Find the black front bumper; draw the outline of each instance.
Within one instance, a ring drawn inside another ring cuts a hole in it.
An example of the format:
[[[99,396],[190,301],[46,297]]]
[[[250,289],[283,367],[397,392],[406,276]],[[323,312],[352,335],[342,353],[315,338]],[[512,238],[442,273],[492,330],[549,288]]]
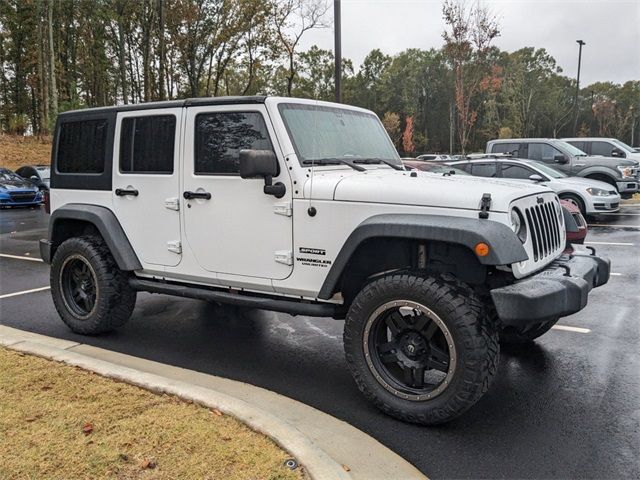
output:
[[[504,325],[518,327],[576,313],[586,306],[589,292],[593,288],[598,287],[608,282],[610,275],[610,260],[582,252],[560,257],[538,273],[507,286],[491,290],[491,295],[498,315]]]

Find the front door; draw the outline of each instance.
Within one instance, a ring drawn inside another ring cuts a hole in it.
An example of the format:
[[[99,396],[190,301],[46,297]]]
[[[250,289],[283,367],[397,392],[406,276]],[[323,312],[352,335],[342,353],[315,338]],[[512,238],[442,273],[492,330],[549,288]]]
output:
[[[276,141],[272,126],[263,105],[232,105],[228,106],[188,107],[186,115],[185,151],[182,194],[184,198],[184,223],[186,243],[202,268],[219,274],[272,279],[284,279],[292,272],[292,220],[291,211],[292,193],[289,172]],[[271,150],[275,152],[280,164],[280,173],[272,182],[283,182],[286,187],[286,195],[279,199],[263,193],[264,179],[242,179],[239,175],[239,153],[240,149]]]
[[[176,266],[181,260],[179,201],[180,130],[183,108],[172,108],[119,113],[115,132],[113,172],[113,206],[117,217],[134,249],[143,263],[159,266]]]

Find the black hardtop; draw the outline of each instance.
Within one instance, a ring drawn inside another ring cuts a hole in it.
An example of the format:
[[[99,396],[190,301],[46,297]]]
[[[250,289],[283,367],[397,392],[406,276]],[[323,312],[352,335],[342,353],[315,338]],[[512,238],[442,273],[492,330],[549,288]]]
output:
[[[191,98],[176,100],[143,103],[89,108],[64,112],[60,114],[61,117],[85,115],[91,115],[105,113],[115,113],[127,111],[138,111],[168,108],[176,108],[192,106],[225,105],[252,104],[263,104],[267,96],[220,96],[218,97],[205,97]]]

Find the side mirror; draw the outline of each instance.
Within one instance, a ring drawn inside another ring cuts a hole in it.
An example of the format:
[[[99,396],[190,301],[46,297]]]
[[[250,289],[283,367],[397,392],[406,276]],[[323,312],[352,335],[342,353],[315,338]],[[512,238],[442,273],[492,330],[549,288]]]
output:
[[[614,157],[620,158],[624,158],[626,157],[625,153],[621,150],[614,148],[612,151],[611,156]]]
[[[249,150],[245,149],[239,151],[239,169],[241,178],[245,179],[260,178],[264,178],[265,184],[263,190],[265,194],[273,195],[277,198],[282,198],[286,192],[286,188],[284,184],[280,182],[273,184],[271,179],[279,174],[279,168],[277,158],[274,152],[270,150]]]
[[[554,156],[554,160],[555,162],[560,164],[564,164],[568,163],[568,160],[564,155],[560,154]]]
[[[529,179],[536,182],[540,182],[544,181],[543,177],[538,174],[533,174],[529,176]]]

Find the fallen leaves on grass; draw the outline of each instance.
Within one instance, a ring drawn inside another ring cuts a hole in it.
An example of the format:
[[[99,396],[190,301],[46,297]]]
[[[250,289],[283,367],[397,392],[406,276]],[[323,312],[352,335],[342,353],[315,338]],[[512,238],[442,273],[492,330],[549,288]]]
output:
[[[82,428],[82,432],[86,435],[88,435],[92,433],[93,431],[93,425],[90,423],[86,423]]]

